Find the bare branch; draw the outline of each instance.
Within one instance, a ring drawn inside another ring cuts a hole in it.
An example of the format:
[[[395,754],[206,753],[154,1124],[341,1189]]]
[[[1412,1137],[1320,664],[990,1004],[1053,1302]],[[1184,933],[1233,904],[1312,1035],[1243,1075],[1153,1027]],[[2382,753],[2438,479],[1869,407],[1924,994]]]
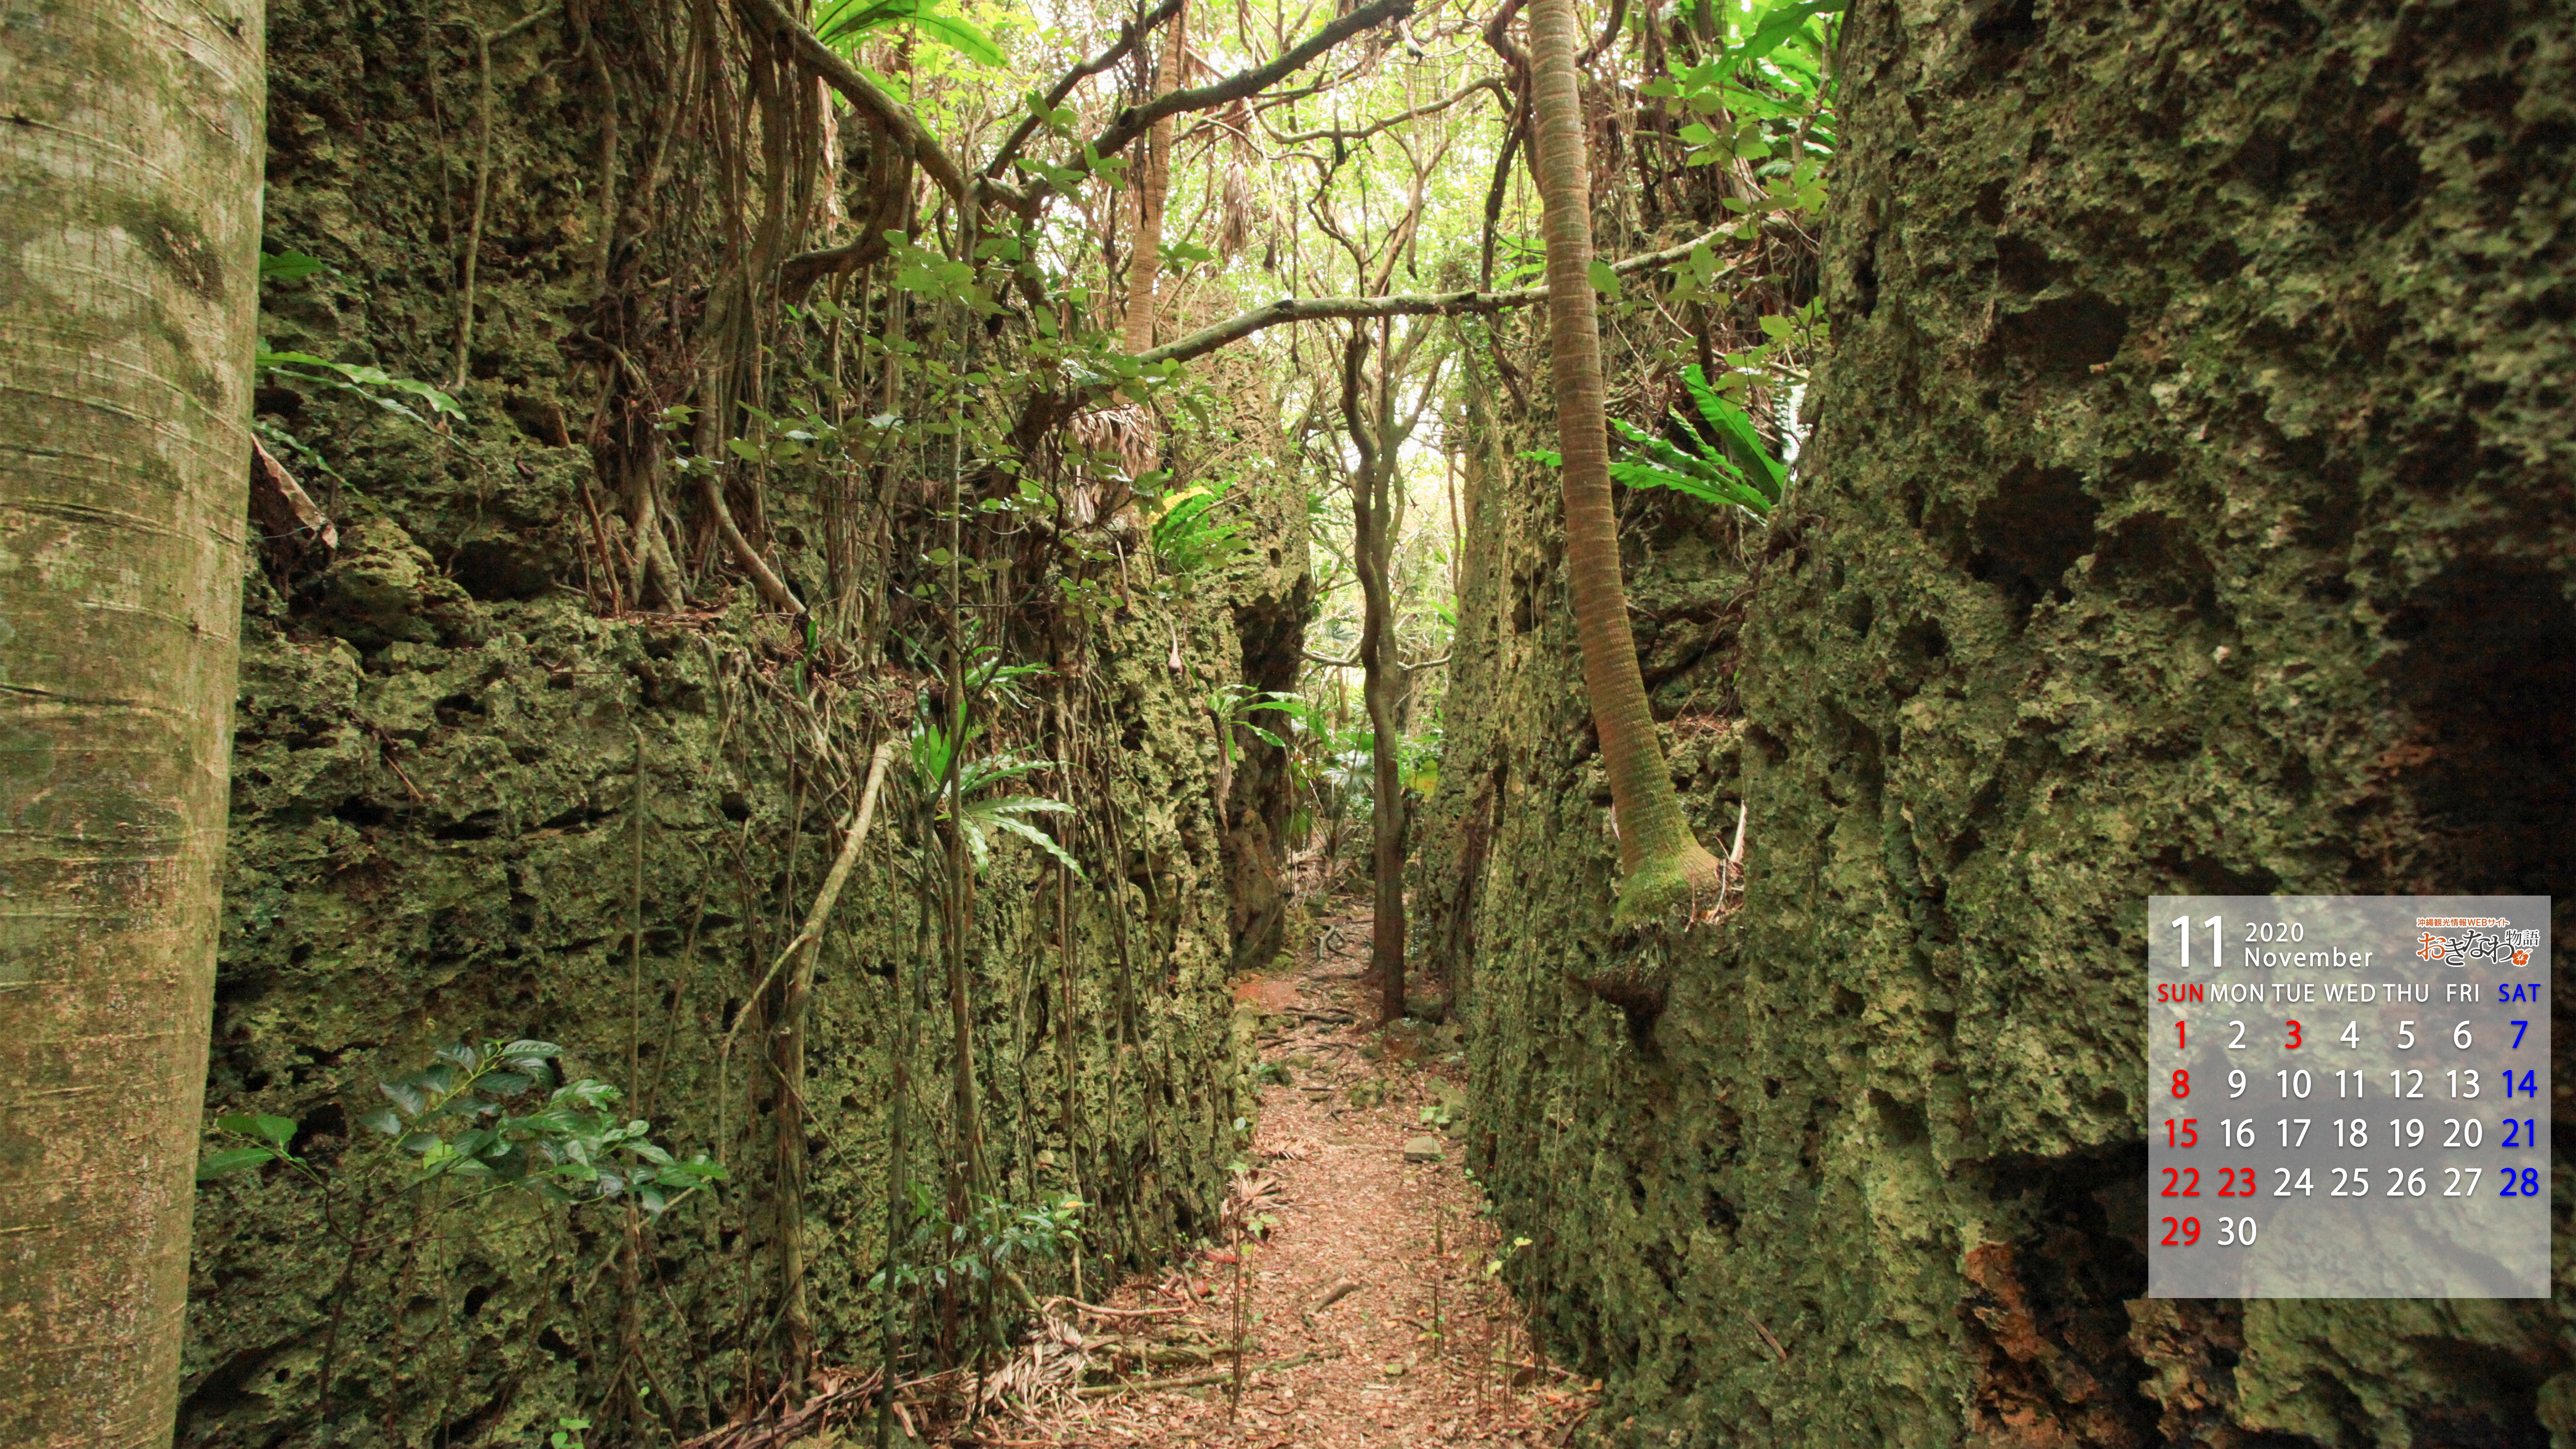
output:
[[[1187,0],[1168,0],[1145,16],[1140,24],[1132,22],[1122,25],[1120,37],[1100,54],[1071,68],[1046,95],[1045,109],[1052,110],[1061,105],[1082,80],[1110,69],[1131,52],[1142,36],[1177,15]],[[980,173],[986,179],[1003,178],[1041,122],[1034,113],[1021,120]]]
[[[1480,91],[1490,91],[1508,107],[1509,99],[1501,77],[1487,77],[1471,83],[1448,97],[1374,122],[1359,130],[1315,130],[1281,137],[1265,125],[1263,129],[1277,145],[1294,145],[1317,140],[1338,139],[1347,143],[1360,141],[1400,123],[1442,111]]]
[[[1624,24],[1627,10],[1627,0],[1613,0],[1599,39],[1580,54],[1577,59],[1578,68],[1588,67],[1616,41]]]
[[[1415,315],[1483,315],[1546,301],[1545,285],[1496,292],[1470,290],[1446,293],[1323,298],[1284,298],[1210,326],[1137,356],[1145,364],[1191,360],[1279,324],[1316,320],[1357,319]],[[1610,269],[1620,277],[1675,264],[1689,256],[1698,247],[1715,244],[1730,228],[1720,228],[1672,247],[1615,262]]]
[[[1524,77],[1528,75],[1528,56],[1510,36],[1509,27],[1521,8],[1524,0],[1504,0],[1481,32],[1487,45]]]
[[[1268,63],[1200,87],[1167,92],[1144,105],[1128,108],[1089,142],[1084,154],[1069,158],[1067,169],[1080,172],[1088,170],[1088,156],[1111,156],[1147,133],[1155,122],[1172,115],[1214,107],[1257,94],[1348,39],[1385,22],[1411,15],[1415,0],[1374,0],[1336,19]],[[1030,184],[1021,210],[1029,211],[1058,188],[1042,177]],[[777,0],[746,0],[774,7]]]

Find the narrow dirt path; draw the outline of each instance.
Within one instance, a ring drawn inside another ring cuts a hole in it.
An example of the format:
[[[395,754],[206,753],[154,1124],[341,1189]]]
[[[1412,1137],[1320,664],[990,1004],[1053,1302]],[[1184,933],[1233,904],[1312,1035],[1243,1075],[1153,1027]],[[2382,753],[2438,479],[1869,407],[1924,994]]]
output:
[[[1439,1120],[1461,1104],[1453,1029],[1400,1027],[1380,1034],[1360,989],[1369,918],[1346,915],[1325,921],[1295,972],[1244,981],[1237,999],[1262,1011],[1261,1056],[1282,1079],[1266,1087],[1251,1167],[1237,1178],[1235,1218],[1246,1225],[1241,1254],[1220,1246],[1160,1281],[1129,1285],[1099,1311],[1076,1310],[1090,1332],[1151,1332],[1139,1360],[1184,1365],[1194,1350],[1215,1360],[1195,1372],[1162,1367],[1159,1380],[1215,1380],[1156,1388],[1085,1389],[982,1441],[986,1445],[1238,1446],[1242,1449],[1320,1449],[1448,1443],[1557,1445],[1590,1406],[1587,1386],[1538,1359],[1491,1267],[1502,1247],[1478,1211],[1482,1200]],[[1234,1370],[1238,1326],[1242,1336],[1240,1395]]]

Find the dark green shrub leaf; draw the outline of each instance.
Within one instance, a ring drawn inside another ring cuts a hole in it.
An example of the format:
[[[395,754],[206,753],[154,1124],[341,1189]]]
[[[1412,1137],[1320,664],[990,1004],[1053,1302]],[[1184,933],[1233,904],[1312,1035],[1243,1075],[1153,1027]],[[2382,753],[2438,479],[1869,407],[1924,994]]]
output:
[[[217,1150],[202,1157],[196,1172],[196,1181],[209,1181],[262,1165],[274,1159],[277,1154],[270,1149],[262,1147],[242,1147]]]
[[[259,278],[263,281],[273,280],[286,281],[299,280],[327,269],[317,258],[299,252],[289,251],[281,253],[262,253],[260,260]]]

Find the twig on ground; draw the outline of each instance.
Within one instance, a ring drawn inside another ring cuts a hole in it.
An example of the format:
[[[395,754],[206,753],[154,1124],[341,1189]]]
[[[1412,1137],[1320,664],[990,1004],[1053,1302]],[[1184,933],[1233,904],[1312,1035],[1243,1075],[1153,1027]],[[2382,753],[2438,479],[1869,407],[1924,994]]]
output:
[[[1778,1357],[1780,1362],[1785,1363],[1790,1359],[1788,1353],[1769,1329],[1747,1309],[1739,1307],[1739,1311]]]
[[[1205,1386],[1225,1381],[1236,1372],[1231,1368],[1219,1368],[1201,1372],[1153,1380],[1084,1386],[1075,1391],[1082,1398],[1104,1397],[1123,1394],[1157,1392],[1174,1389]],[[1273,1372],[1341,1356],[1338,1349],[1307,1352],[1252,1366],[1246,1372]]]
[[[1191,1310],[1185,1306],[1156,1307],[1125,1309],[1097,1306],[1068,1297],[1057,1296],[1046,1300],[1049,1305],[1065,1305],[1080,1311],[1105,1317],[1120,1318],[1134,1317],[1138,1318],[1168,1316],[1185,1314]]]

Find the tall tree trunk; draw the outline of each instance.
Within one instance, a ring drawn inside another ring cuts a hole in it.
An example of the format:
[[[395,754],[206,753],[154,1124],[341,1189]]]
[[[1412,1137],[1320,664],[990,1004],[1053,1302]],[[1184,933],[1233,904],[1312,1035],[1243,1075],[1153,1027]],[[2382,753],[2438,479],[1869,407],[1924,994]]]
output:
[[[1126,309],[1122,327],[1122,348],[1131,355],[1151,350],[1157,316],[1157,282],[1175,121],[1168,116],[1153,123],[1133,178],[1137,199],[1137,225],[1128,262]],[[1184,56],[1187,10],[1176,11],[1166,29],[1164,49],[1154,82],[1158,92],[1178,88]]]
[[[1370,973],[1380,982],[1382,1019],[1391,1022],[1405,1014],[1407,925],[1403,887],[1407,821],[1400,774],[1401,723],[1395,707],[1398,662],[1391,583],[1394,532],[1391,499],[1401,437],[1393,415],[1392,371],[1401,365],[1392,352],[1383,349],[1375,419],[1367,417],[1361,403],[1370,330],[1385,323],[1354,322],[1344,356],[1342,400],[1345,424],[1359,457],[1351,479],[1355,565],[1362,590],[1363,614],[1358,659],[1362,669],[1364,706],[1372,731],[1372,880],[1374,897]]]
[[[0,88],[14,117],[1,131],[0,252],[10,267],[0,301],[0,802],[0,1156],[0,1438],[14,1445],[166,1445],[172,1436],[211,994],[239,616],[263,132],[263,14],[259,0],[209,8],[157,0],[55,0],[0,22]]]
[[[1693,837],[1667,770],[1649,709],[1625,604],[1616,516],[1611,495],[1603,378],[1591,270],[1590,180],[1575,61],[1578,38],[1572,0],[1535,0],[1530,9],[1535,124],[1546,238],[1551,367],[1560,441],[1567,571],[1577,617],[1586,686],[1614,804],[1623,876],[1618,913],[1623,922],[1643,922],[1717,892],[1721,863]]]

